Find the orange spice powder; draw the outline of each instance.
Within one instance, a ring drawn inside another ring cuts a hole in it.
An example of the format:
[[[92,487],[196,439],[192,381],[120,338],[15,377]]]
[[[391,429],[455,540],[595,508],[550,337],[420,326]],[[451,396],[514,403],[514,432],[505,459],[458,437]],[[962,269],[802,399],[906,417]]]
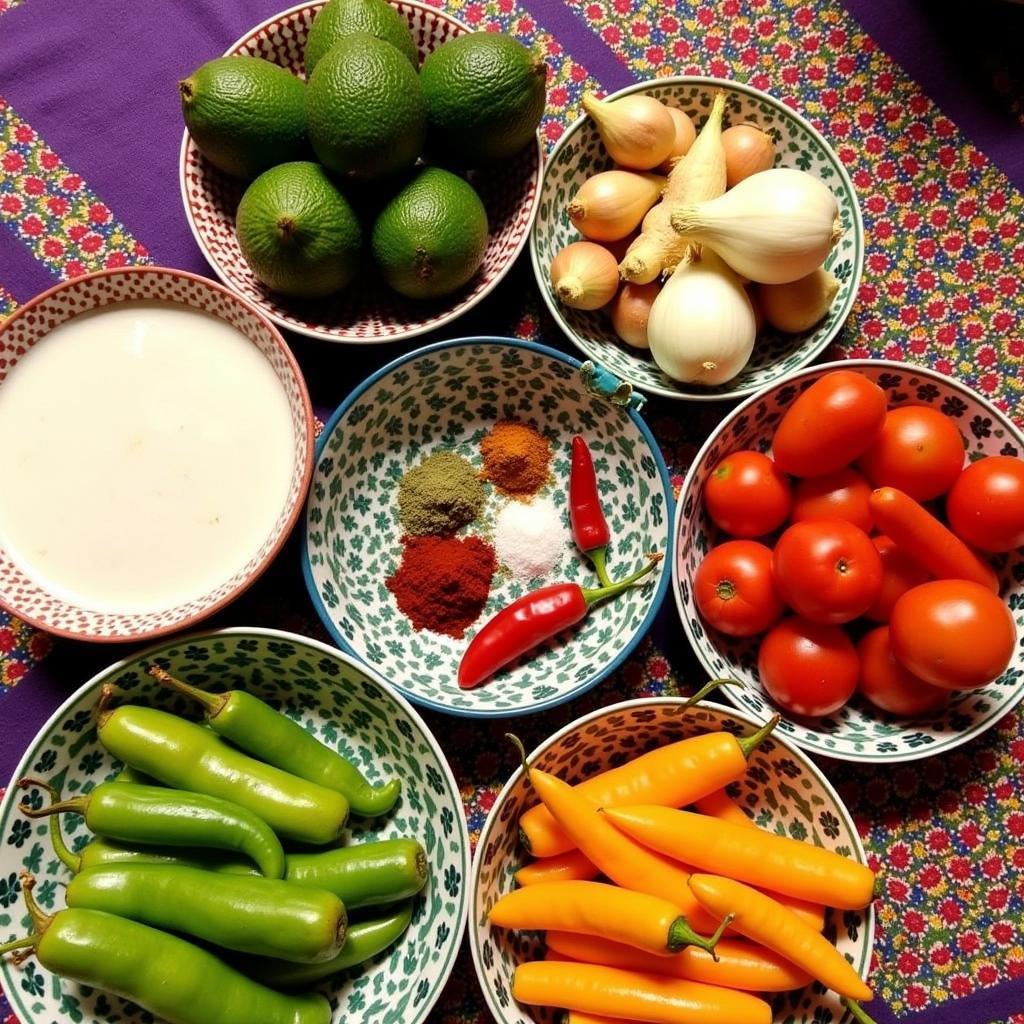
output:
[[[548,479],[552,454],[549,442],[534,427],[515,420],[498,421],[480,443],[484,466],[481,476],[512,497],[523,498],[534,495]]]

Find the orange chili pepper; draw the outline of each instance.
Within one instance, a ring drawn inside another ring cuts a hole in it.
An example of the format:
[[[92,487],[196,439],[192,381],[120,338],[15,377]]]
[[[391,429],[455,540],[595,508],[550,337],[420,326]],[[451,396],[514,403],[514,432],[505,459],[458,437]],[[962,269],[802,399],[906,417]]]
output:
[[[564,854],[538,860],[526,865],[514,874],[515,880],[521,886],[540,884],[557,881],[576,880],[592,880],[600,874],[599,870],[580,850],[570,850]]]
[[[627,835],[662,854],[702,869],[803,900],[825,903],[841,909],[860,909],[872,901],[875,878],[874,873],[864,865],[812,844],[696,813],[651,805],[608,809],[603,814]]]
[[[775,992],[802,988],[811,981],[811,976],[773,951],[742,939],[723,938],[716,946],[717,962],[705,951],[692,946],[671,957],[655,957],[636,949],[596,937],[549,930],[545,936],[548,951],[575,961],[669,976],[753,992]]]
[[[524,747],[517,738],[508,733],[508,737],[519,750],[528,780],[558,825],[568,837],[604,875],[623,888],[660,897],[673,903],[695,928],[713,931],[717,923],[701,907],[687,887],[689,874],[672,860],[654,853],[609,823],[596,805],[585,794],[552,774],[528,766]]]
[[[736,913],[731,925],[735,930],[783,956],[841,995],[856,1000],[870,1000],[873,992],[834,945],[770,897],[740,882],[710,874],[693,874],[689,884],[697,899],[714,915]]]
[[[695,933],[673,903],[665,899],[603,883],[588,881],[563,881],[517,889],[499,899],[489,913],[489,921],[498,927],[533,930],[561,930],[601,936],[659,955],[667,956],[692,943],[712,952],[724,925],[710,939]]]
[[[727,732],[712,732],[660,747],[626,764],[594,776],[578,784],[575,788],[602,808],[642,803],[653,803],[674,807],[682,807],[738,778],[745,772],[749,755],[772,731],[780,720],[777,716],[749,737],[738,738]],[[574,845],[542,804],[525,811],[519,823],[521,841],[534,856],[547,857],[566,852]]]
[[[570,1010],[561,1018],[561,1024],[626,1024],[622,1018],[614,1018]]]
[[[536,961],[518,965],[513,975],[512,994],[517,1001],[536,1006],[545,1006],[656,1024],[772,1024],[772,1010],[766,1002],[750,994],[696,982],[590,964]]]

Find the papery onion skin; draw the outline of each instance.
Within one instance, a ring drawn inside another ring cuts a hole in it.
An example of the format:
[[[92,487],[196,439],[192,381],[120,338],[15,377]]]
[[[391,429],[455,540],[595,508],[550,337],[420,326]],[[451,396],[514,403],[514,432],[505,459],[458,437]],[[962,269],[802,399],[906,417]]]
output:
[[[783,333],[797,334],[811,329],[827,314],[839,290],[840,282],[831,272],[819,267],[810,274],[791,282],[773,285],[763,284],[757,287],[756,300],[767,322]]]
[[[616,100],[600,100],[592,93],[585,93],[581,102],[585,111],[594,119],[605,148],[614,161],[622,167],[635,170],[648,170],[658,166],[668,157],[675,143],[676,130],[675,123],[666,106],[651,96],[629,95]]]
[[[587,238],[594,241],[612,242],[623,238],[637,228],[647,213],[658,200],[665,186],[666,178],[657,175],[621,170],[611,170],[598,173],[587,179],[579,188],[568,205],[567,212],[574,226]]]
[[[661,289],[660,284],[652,283],[642,285],[626,282],[612,301],[609,312],[613,328],[618,337],[630,346],[640,349],[650,349],[647,329],[651,308]]]
[[[774,160],[775,144],[771,137],[755,125],[746,123],[732,126],[722,133],[722,142],[726,155],[727,188],[731,188],[752,175],[771,168]]]
[[[655,168],[659,173],[669,174],[679,160],[688,153],[696,138],[696,129],[691,118],[685,112],[678,108],[669,106],[667,109],[675,124],[675,139],[671,150],[665,160]]]
[[[550,268],[550,277],[553,291],[561,303],[572,308],[587,310],[597,309],[607,304],[615,295],[618,288],[618,272],[614,255],[604,247],[596,243],[583,241],[572,243],[564,248],[555,256]]]

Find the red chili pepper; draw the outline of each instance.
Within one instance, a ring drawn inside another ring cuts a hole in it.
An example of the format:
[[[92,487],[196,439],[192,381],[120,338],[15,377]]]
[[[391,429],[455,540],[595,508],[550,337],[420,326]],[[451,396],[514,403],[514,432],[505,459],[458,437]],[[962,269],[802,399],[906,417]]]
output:
[[[497,613],[483,625],[470,643],[461,660],[458,673],[458,683],[461,689],[472,689],[484,682],[506,665],[583,619],[594,604],[617,595],[650,573],[662,556],[656,553],[646,566],[622,580],[597,589],[585,589],[574,583],[559,583],[528,593]]]
[[[592,562],[602,587],[612,585],[606,567],[606,552],[610,539],[610,531],[602,509],[595,471],[589,447],[582,436],[573,436],[569,491],[570,523],[577,546]]]

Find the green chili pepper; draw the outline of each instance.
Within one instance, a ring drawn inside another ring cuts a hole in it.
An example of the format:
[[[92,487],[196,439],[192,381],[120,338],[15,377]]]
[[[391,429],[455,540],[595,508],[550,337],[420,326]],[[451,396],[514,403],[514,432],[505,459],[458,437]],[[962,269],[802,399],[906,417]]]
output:
[[[32,951],[46,970],[84,985],[103,989],[132,1001],[171,1024],[330,1024],[332,1013],[328,1001],[319,993],[287,995],[261,985],[221,962],[215,956],[181,939],[139,923],[99,911],[68,909],[51,916],[43,914],[32,896],[33,878],[23,874],[22,888],[35,933],[0,947],[0,955],[17,950],[22,957]]]
[[[32,819],[71,811],[83,815],[89,828],[97,834],[117,840],[144,845],[201,847],[228,850],[250,857],[268,878],[282,878],[285,871],[284,853],[280,842],[269,826],[252,812],[219,797],[123,782],[109,782],[98,785],[89,794],[56,802],[37,809],[22,803],[21,811]],[[33,779],[21,779],[18,784],[22,789],[36,784],[53,794],[52,787]]]
[[[67,907],[103,911],[166,930],[183,933],[225,948],[302,963],[330,960],[342,950],[347,922],[345,907],[336,895],[323,890],[293,885],[281,880],[210,873],[196,868],[170,864],[128,863],[92,868],[77,875],[66,887]]]
[[[128,704],[111,711],[103,707],[111,691],[104,687],[98,719],[98,734],[101,742],[113,755],[171,787],[202,793],[233,801],[262,818],[280,837],[317,845],[332,843],[342,834],[348,815],[348,802],[340,793],[294,776],[251,758],[226,744],[209,730],[162,711]]]
[[[248,958],[239,965],[245,972],[274,988],[287,989],[308,987],[345,969],[364,963],[389,947],[404,933],[411,920],[413,908],[411,903],[406,903],[382,918],[352,924],[349,928],[344,946],[339,954],[331,960],[313,964],[299,964],[264,958]]]
[[[231,690],[221,694],[213,694],[180,681],[154,665],[147,670],[153,678],[200,703],[204,708],[207,722],[216,733],[256,758],[299,777],[340,792],[348,799],[352,812],[362,817],[376,817],[391,811],[400,793],[400,781],[395,779],[378,788],[373,787],[353,764],[315,738],[299,725],[258,698],[242,690]]]
[[[130,766],[124,765],[116,776],[108,781],[120,783],[133,783],[143,785],[157,785],[156,780],[136,770]]]

